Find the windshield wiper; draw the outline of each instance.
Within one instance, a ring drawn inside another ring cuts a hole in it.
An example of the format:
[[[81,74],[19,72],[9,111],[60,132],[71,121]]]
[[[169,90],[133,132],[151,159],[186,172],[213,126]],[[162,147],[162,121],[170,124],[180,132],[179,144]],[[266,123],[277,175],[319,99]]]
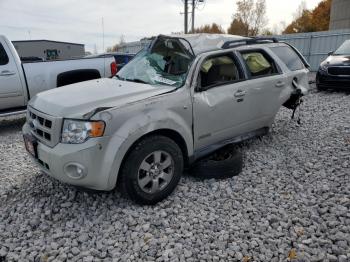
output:
[[[147,84],[149,83],[145,81],[137,78],[132,79],[128,79],[126,78],[123,80],[127,81],[139,83]]]

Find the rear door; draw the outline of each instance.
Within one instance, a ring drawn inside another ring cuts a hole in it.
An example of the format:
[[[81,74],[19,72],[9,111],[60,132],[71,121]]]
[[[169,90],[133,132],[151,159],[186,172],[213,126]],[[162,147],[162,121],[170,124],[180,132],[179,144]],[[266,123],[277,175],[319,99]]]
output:
[[[246,83],[246,99],[250,115],[248,116],[255,125],[255,129],[266,127],[270,125],[279,109],[283,103],[284,97],[288,99],[290,95],[290,91],[287,86],[286,78],[278,64],[265,49],[261,48],[251,49],[245,50],[240,50],[241,59],[247,71],[249,80]]]
[[[12,56],[8,47],[0,42],[0,110],[24,106],[25,104],[24,96],[19,74],[15,61]]]

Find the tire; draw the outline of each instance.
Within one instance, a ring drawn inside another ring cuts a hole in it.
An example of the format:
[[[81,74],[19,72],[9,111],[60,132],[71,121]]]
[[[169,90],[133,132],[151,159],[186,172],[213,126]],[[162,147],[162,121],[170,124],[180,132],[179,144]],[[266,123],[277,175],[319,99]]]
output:
[[[325,91],[326,89],[318,84],[316,84],[316,86],[317,90],[321,92],[321,91]]]
[[[209,179],[224,179],[239,175],[241,173],[243,166],[243,155],[240,151],[229,148],[224,148],[210,156],[195,163],[191,168],[190,172],[195,176],[200,178]]]
[[[315,82],[316,88],[318,91],[324,91],[327,89],[325,88],[320,85],[319,76],[317,73]]]
[[[183,155],[179,146],[172,140],[166,137],[157,135],[148,137],[142,140],[136,144],[126,158],[123,165],[120,175],[119,185],[121,188],[122,193],[128,195],[130,199],[139,204],[153,205],[164,199],[172,193],[176,187],[182,175],[184,164]]]

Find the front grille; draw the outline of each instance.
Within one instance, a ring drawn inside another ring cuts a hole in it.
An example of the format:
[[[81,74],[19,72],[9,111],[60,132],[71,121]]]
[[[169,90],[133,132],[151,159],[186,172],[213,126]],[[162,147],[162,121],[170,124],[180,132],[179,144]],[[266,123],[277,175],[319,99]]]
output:
[[[35,133],[42,138],[46,139],[47,141],[51,141],[51,134],[52,120],[49,120],[39,116],[36,114],[30,111],[29,112],[30,122],[30,126]]]
[[[344,67],[330,67],[328,68],[328,72],[330,75],[345,76],[350,76],[350,66],[348,67],[342,66]]]
[[[51,147],[55,146],[59,141],[61,126],[62,121],[61,118],[51,116],[43,113],[33,108],[29,107],[28,108],[27,122],[30,128],[33,135],[39,140],[43,143]]]

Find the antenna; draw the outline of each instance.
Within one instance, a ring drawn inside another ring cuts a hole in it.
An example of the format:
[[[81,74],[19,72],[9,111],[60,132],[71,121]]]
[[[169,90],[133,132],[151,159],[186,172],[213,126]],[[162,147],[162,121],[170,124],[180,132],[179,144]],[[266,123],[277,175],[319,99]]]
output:
[[[104,17],[102,17],[102,31],[103,45],[102,43],[103,49],[103,54],[105,51],[105,39],[104,24]],[[106,77],[106,71],[105,73],[106,69],[106,55],[104,55],[104,74]]]
[[[102,17],[102,30],[103,44],[103,53],[105,50],[105,39],[104,24],[104,17]]]

